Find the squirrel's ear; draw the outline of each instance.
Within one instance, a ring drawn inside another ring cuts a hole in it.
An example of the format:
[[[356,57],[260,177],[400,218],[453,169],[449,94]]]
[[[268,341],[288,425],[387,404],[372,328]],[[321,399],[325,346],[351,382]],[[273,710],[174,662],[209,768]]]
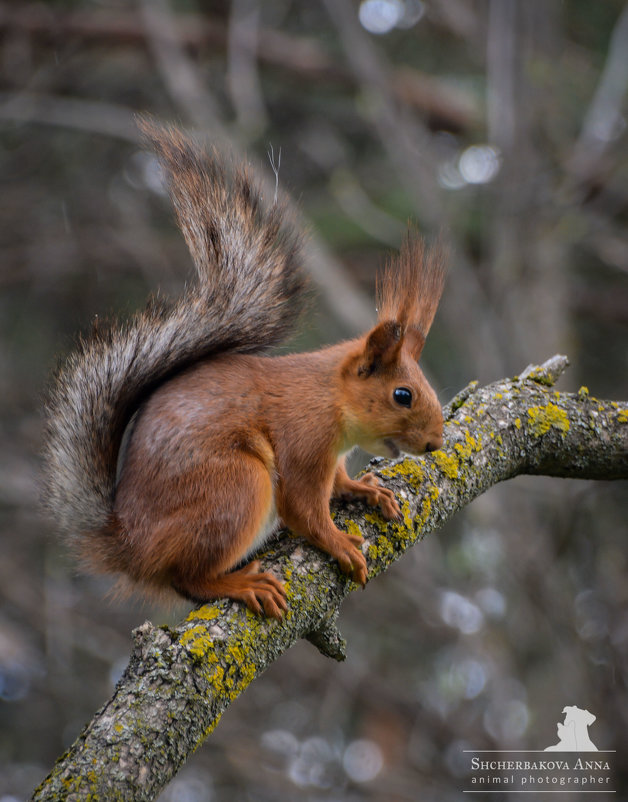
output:
[[[402,326],[394,321],[384,321],[376,326],[367,336],[365,348],[358,369],[358,376],[367,377],[381,368],[388,366],[397,360],[403,340],[402,333]]]

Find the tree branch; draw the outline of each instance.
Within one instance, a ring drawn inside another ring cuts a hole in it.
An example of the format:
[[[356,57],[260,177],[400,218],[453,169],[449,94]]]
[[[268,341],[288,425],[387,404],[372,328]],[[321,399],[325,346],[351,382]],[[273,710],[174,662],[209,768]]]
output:
[[[76,37],[82,41],[118,45],[143,46],[146,41],[146,30],[140,14],[135,10],[64,10],[37,3],[12,4],[0,1],[0,33],[18,31],[43,41],[55,41]],[[301,80],[318,85],[322,82],[349,88],[356,87],[355,77],[312,37],[292,35],[270,28],[261,28],[257,34],[246,33],[240,40],[240,46],[266,66],[296,75]],[[456,132],[468,129],[477,123],[479,112],[471,95],[455,89],[446,82],[412,68],[400,68],[395,71],[391,89],[398,101],[424,114],[434,129],[445,128]],[[229,41],[228,26],[218,16],[206,14],[179,13],[173,15],[169,29],[161,27],[159,38],[167,45],[175,40],[188,49],[198,51],[205,48],[227,50]]]
[[[155,627],[148,622],[134,632],[134,646],[130,662],[112,697],[100,710],[34,793],[33,800],[96,799],[152,800],[193,751],[213,731],[226,707],[269,665],[300,638],[308,638],[324,655],[344,659],[344,642],[335,625],[342,599],[359,586],[340,573],[334,560],[297,538],[283,537],[261,558],[265,568],[285,580],[290,608],[281,623],[257,617],[239,604],[227,600],[195,609],[177,628]],[[363,534],[370,580],[392,565],[407,549],[491,486],[522,473],[593,479],[628,479],[628,402],[601,401],[590,396],[585,387],[576,394],[558,393],[551,388],[568,364],[565,357],[555,357],[539,367],[529,366],[521,376],[480,388],[473,382],[446,407],[445,449],[417,459],[406,458],[393,463],[378,459],[370,467],[398,495],[404,522],[386,522],[379,513],[356,503],[334,507],[335,522],[342,528]]]

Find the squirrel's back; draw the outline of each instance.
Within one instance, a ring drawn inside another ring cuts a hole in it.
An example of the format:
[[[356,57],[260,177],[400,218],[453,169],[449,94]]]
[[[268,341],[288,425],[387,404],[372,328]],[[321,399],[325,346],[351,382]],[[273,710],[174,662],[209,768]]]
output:
[[[144,310],[123,324],[95,328],[90,336],[80,340],[76,348],[55,375],[46,404],[45,478],[44,501],[63,531],[72,536],[99,535],[108,524],[114,501],[118,456],[125,428],[142,401],[160,384],[195,361],[228,352],[256,352],[283,340],[291,331],[303,307],[304,279],[299,267],[299,238],[286,222],[287,212],[280,203],[265,204],[261,191],[243,165],[233,169],[214,152],[209,155],[176,128],[161,128],[145,118],[139,125],[155,149],[166,172],[171,198],[199,277],[172,305],[153,299]]]

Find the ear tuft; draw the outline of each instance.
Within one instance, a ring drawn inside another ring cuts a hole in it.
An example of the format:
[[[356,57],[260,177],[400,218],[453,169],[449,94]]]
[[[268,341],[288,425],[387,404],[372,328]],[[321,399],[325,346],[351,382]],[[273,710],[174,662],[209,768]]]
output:
[[[435,315],[443,288],[448,257],[448,250],[441,240],[437,240],[433,245],[427,246],[419,234],[411,228],[408,232],[398,256],[389,262],[383,275],[378,282],[378,307],[380,320],[397,320],[407,332],[407,340],[413,354],[417,360]]]
[[[425,335],[418,328],[410,327],[406,335],[405,342],[406,347],[414,360],[418,362],[424,346],[426,339]]]

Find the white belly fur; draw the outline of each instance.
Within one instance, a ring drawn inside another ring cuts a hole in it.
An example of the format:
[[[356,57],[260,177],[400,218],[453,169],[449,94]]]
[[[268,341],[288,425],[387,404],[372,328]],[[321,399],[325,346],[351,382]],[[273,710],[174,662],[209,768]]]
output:
[[[246,554],[242,557],[243,561],[256,551],[263,546],[263,545],[278,528],[279,520],[274,495],[273,493],[272,503],[267,516],[261,526],[248,548]]]

